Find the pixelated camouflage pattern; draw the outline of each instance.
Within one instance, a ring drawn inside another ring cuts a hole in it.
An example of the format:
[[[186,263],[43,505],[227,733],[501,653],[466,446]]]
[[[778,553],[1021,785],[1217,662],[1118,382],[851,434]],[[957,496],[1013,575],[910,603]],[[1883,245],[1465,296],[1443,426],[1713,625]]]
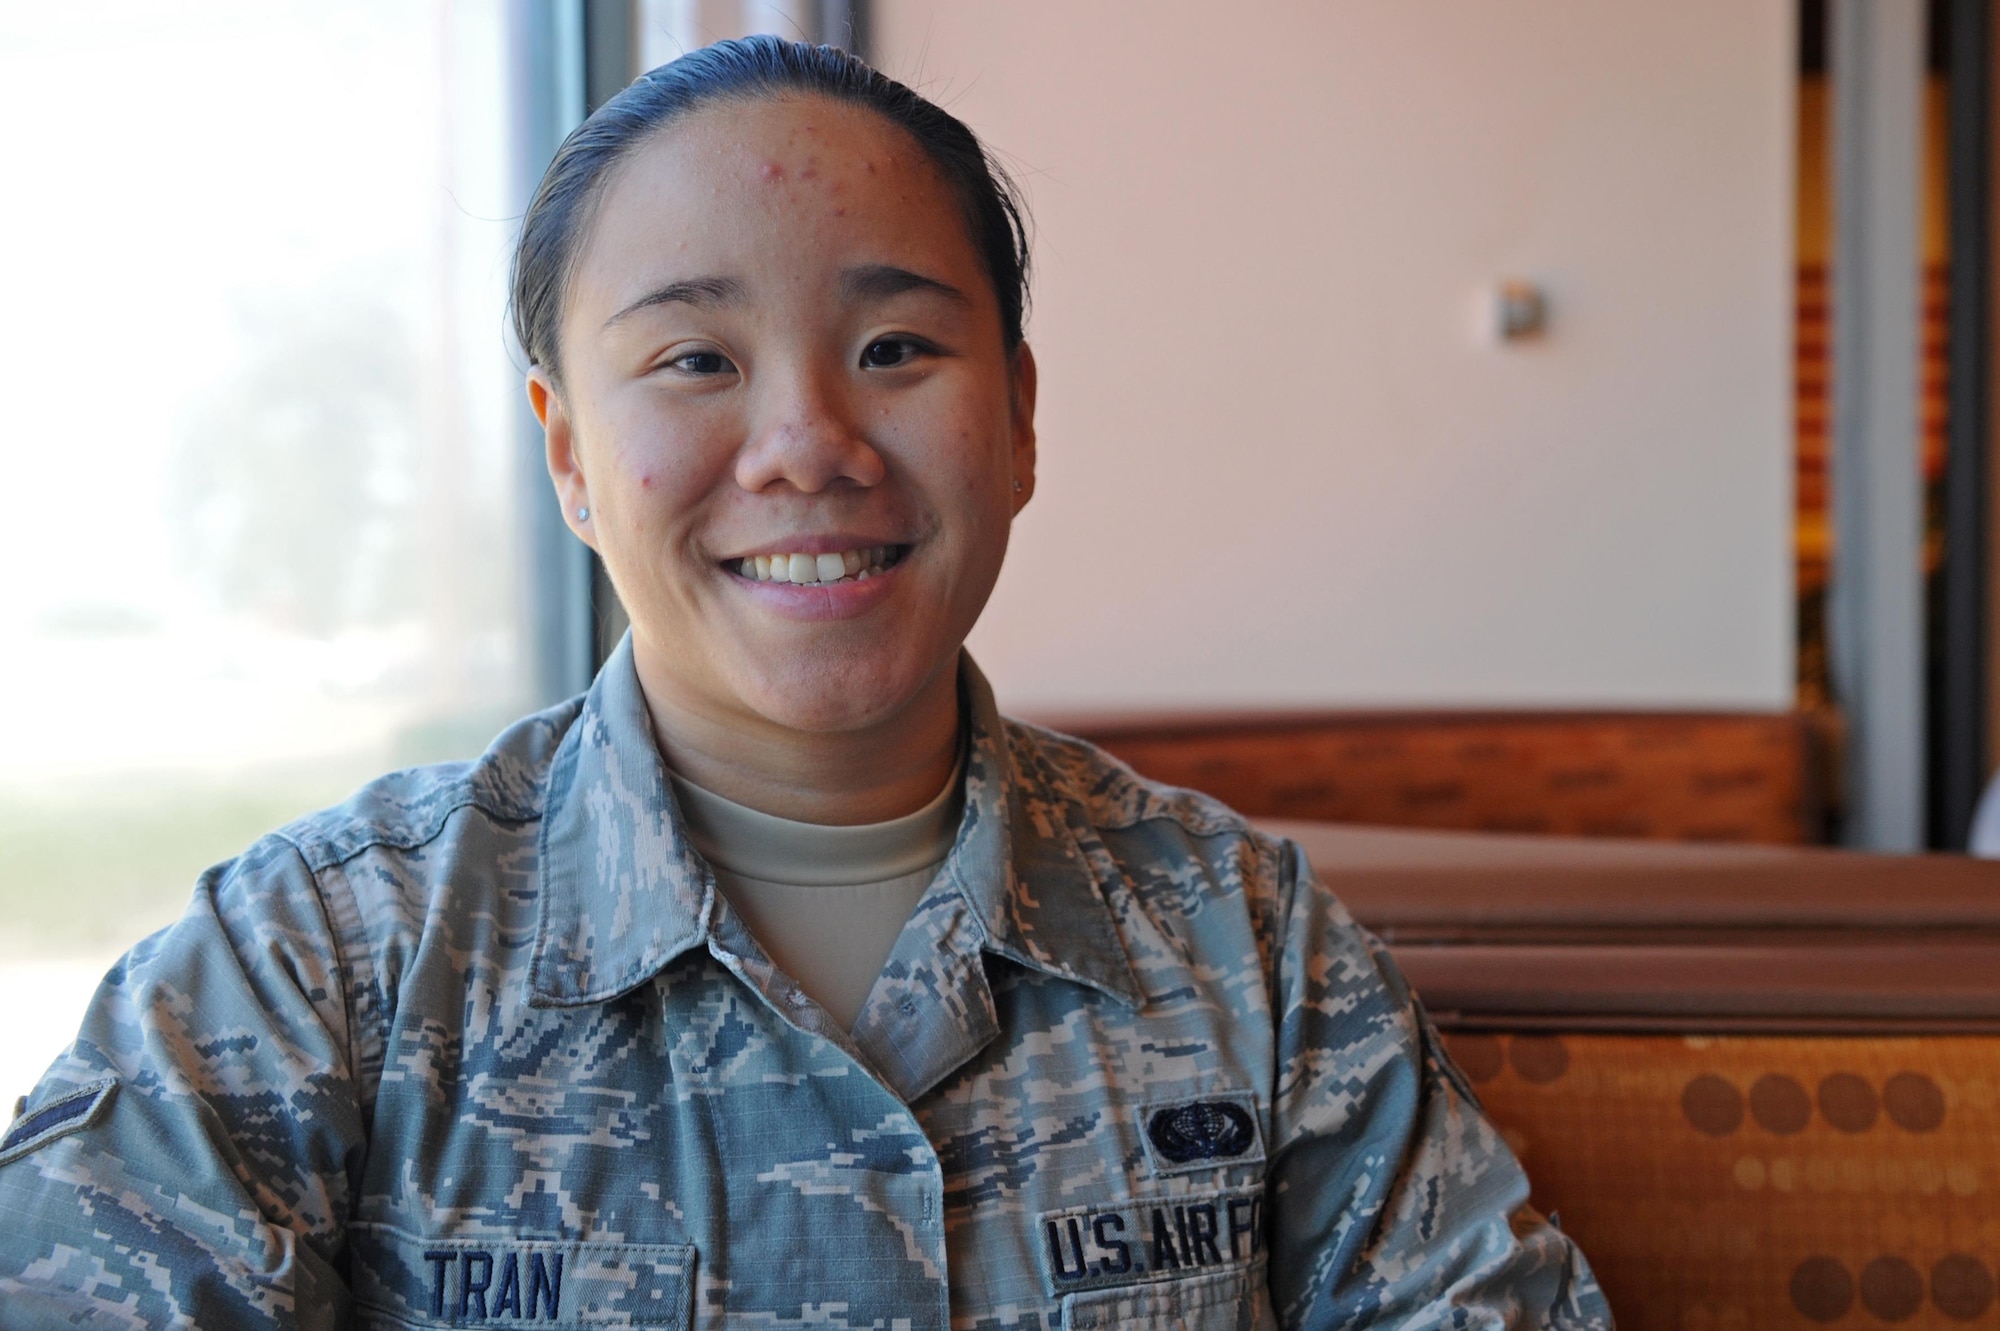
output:
[[[963,669],[969,736],[963,823],[952,853],[899,940],[852,1033],[842,1030],[763,955],[685,835],[646,718],[627,642],[586,697],[518,723],[476,762],[391,775],[204,876],[184,919],[136,947],[104,980],[77,1040],[28,1100],[30,1112],[113,1075],[118,1091],[88,1124],[0,1166],[0,1327],[579,1326],[914,1328],[1195,1327],[1610,1327],[1602,1297],[1575,1247],[1527,1210],[1522,1171],[1463,1089],[1391,964],[1310,873],[1298,851],[1201,796],[1149,784],[1087,745],[1000,718],[976,669]],[[1255,1129],[1168,1167],[1145,1135],[1162,1106],[1198,1128],[1229,1104],[1255,1110]]]

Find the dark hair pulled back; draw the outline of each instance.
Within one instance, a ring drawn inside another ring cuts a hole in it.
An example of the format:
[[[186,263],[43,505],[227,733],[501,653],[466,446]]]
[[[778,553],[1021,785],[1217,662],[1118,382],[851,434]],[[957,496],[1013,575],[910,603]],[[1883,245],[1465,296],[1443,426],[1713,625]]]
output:
[[[1024,204],[1014,183],[966,125],[929,100],[844,51],[761,35],[708,45],[650,71],[606,102],[564,140],[550,163],[523,220],[512,269],[511,299],[515,335],[532,363],[561,378],[559,335],[565,296],[591,214],[612,170],[650,135],[703,107],[719,101],[814,95],[866,107],[907,132],[956,194],[972,241],[998,296],[1004,342],[1010,352],[1022,342],[1029,262]]]

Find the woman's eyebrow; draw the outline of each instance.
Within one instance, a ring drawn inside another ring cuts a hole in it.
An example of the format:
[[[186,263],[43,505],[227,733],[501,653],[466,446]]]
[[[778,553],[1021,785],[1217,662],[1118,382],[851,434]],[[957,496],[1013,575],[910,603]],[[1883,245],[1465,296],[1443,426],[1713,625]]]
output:
[[[940,294],[960,304],[971,305],[969,298],[957,288],[945,282],[893,265],[876,264],[849,268],[843,272],[840,287],[843,298],[851,303],[871,299],[882,299],[912,291],[927,291]]]
[[[724,276],[714,276],[677,280],[666,284],[651,291],[624,307],[607,319],[603,327],[607,329],[633,314],[645,309],[665,304],[682,303],[701,308],[712,308],[737,302],[743,294],[743,284],[740,279]]]

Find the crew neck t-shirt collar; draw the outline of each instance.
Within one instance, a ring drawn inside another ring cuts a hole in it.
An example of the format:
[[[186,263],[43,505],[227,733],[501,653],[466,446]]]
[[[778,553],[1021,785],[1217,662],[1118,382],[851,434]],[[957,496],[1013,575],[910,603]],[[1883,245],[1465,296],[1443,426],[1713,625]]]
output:
[[[778,817],[726,799],[669,770],[668,774],[690,838],[700,855],[719,868],[761,882],[833,887],[878,883],[934,868],[949,855],[961,819],[963,755],[945,785],[924,807],[894,820],[864,825],[824,825]]]

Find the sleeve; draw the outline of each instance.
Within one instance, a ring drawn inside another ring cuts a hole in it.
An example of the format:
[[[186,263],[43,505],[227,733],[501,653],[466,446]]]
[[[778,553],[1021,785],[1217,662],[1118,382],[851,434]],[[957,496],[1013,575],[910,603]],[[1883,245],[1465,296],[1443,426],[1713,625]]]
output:
[[[1280,1021],[1268,1195],[1272,1306],[1285,1328],[1540,1329],[1611,1331],[1611,1314],[1584,1257],[1569,1239],[1527,1206],[1528,1181],[1518,1162],[1477,1105],[1385,949],[1357,925],[1289,843],[1285,848],[1275,982]]]
[[[289,843],[269,838],[242,858],[205,874],[184,917],[137,946],[110,970],[91,1002],[77,1040],[42,1079],[0,1145],[0,1329],[59,1326],[247,1328],[344,1325],[349,1302],[340,1267],[345,1218],[365,1151],[364,1118],[355,1087],[337,948],[310,871]]]

